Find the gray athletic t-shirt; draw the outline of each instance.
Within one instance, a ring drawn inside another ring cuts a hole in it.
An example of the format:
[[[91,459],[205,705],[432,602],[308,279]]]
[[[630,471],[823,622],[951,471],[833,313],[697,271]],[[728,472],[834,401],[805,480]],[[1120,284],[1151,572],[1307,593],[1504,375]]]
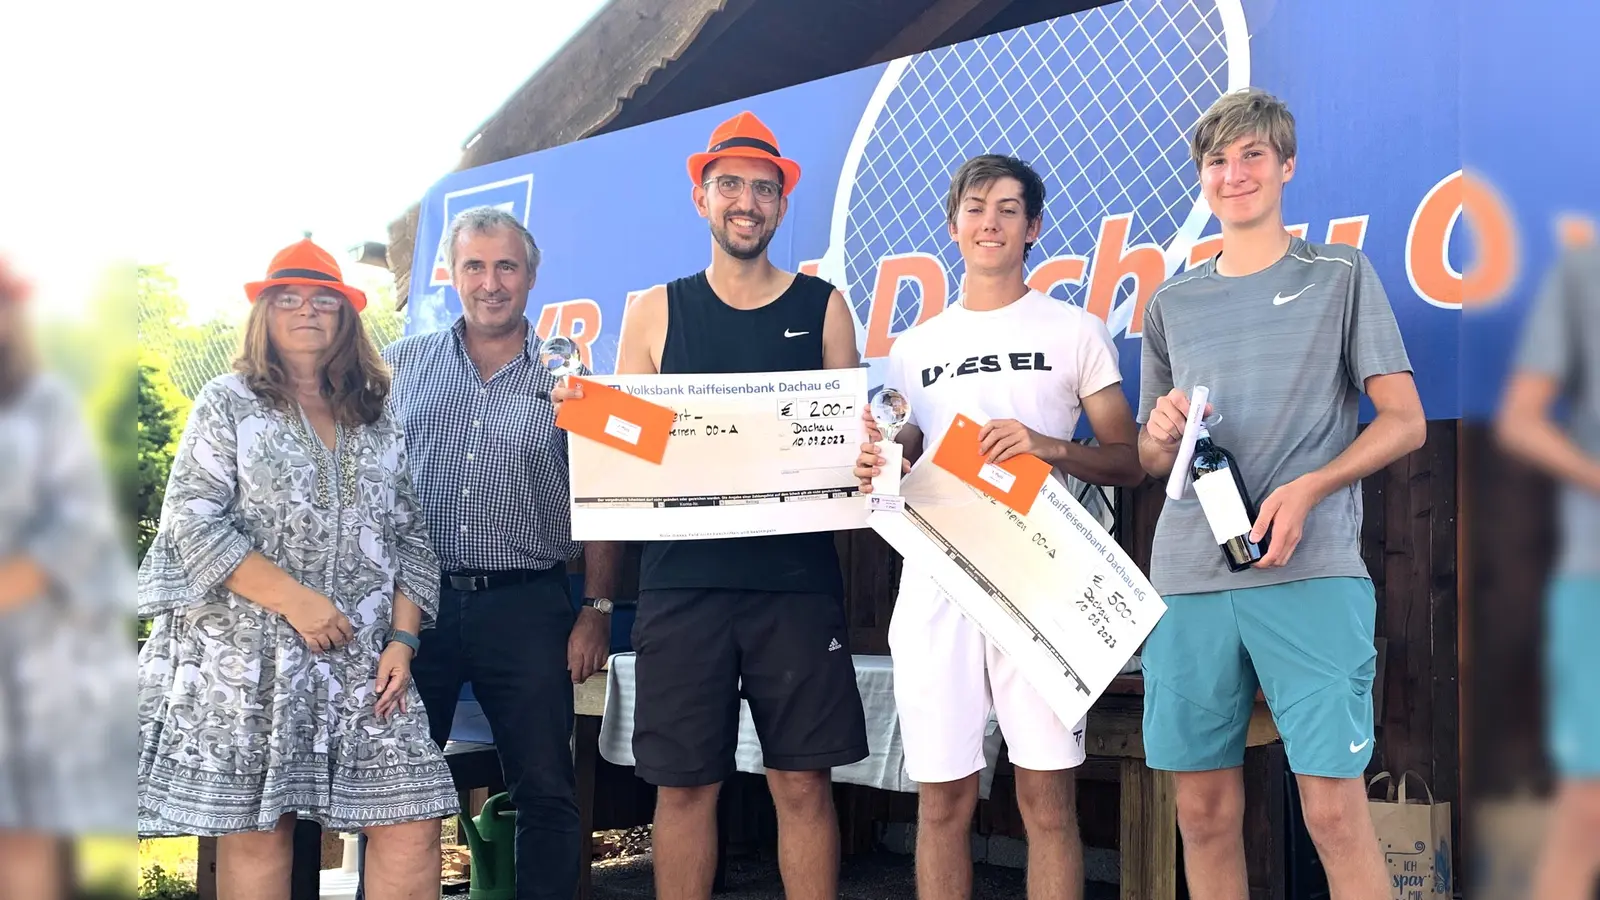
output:
[[[1151,297],[1143,329],[1139,423],[1145,424],[1158,399],[1176,386],[1187,392],[1204,383],[1220,422],[1210,429],[1213,440],[1233,453],[1253,502],[1259,506],[1273,490],[1334,460],[1357,436],[1360,391],[1367,377],[1412,370],[1387,296],[1368,259],[1356,247],[1310,243],[1293,237],[1286,256],[1268,268],[1244,277],[1218,275],[1213,260],[1171,278]],[[1150,579],[1163,595],[1238,589],[1330,576],[1370,577],[1360,553],[1362,497],[1359,483],[1333,492],[1309,512],[1298,547],[1287,566],[1230,573],[1192,488],[1178,501],[1167,499],[1154,538]]]
[[[1584,248],[1567,251],[1548,274],[1536,298],[1518,347],[1515,367],[1555,377],[1568,409],[1565,431],[1583,453],[1600,460],[1600,249]],[[1574,484],[1563,488],[1561,503],[1562,549],[1557,565],[1559,573],[1574,575],[1600,575],[1600,495]]]

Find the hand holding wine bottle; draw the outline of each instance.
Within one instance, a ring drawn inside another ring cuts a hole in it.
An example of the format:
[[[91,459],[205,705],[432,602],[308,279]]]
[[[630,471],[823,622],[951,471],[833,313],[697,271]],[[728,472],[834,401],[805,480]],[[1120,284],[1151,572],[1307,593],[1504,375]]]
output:
[[[1281,567],[1288,564],[1302,536],[1305,521],[1311,509],[1326,495],[1317,484],[1315,472],[1296,479],[1274,490],[1263,502],[1250,534],[1251,542],[1260,542],[1271,530],[1272,542],[1264,556],[1254,564],[1259,568]]]

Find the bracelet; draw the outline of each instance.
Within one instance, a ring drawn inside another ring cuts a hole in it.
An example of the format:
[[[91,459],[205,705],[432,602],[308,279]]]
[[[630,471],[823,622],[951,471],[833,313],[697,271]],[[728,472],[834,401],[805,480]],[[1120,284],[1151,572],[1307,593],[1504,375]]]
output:
[[[399,629],[392,629],[389,636],[389,642],[399,642],[413,650],[414,655],[420,650],[420,639],[415,635],[409,632]]]

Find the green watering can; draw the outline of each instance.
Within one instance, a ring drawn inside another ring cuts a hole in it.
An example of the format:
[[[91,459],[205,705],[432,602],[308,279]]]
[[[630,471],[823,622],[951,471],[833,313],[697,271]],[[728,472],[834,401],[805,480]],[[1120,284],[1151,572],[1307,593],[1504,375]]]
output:
[[[516,810],[510,807],[510,793],[500,793],[488,799],[476,819],[458,813],[459,827],[467,838],[471,854],[469,900],[516,900],[515,845]]]

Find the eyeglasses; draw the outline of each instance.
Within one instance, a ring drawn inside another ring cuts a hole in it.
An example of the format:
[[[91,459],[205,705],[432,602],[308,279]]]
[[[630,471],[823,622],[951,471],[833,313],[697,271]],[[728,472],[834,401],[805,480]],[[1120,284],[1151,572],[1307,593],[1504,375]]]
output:
[[[724,175],[703,182],[702,187],[709,190],[710,186],[715,183],[720,194],[726,199],[735,199],[743,194],[747,181],[742,176]],[[757,200],[763,202],[771,202],[781,194],[782,186],[774,181],[761,179],[749,181]]]
[[[279,291],[272,296],[271,301],[276,308],[288,311],[297,310],[304,306],[306,298],[300,295],[286,291]],[[344,297],[339,295],[324,293],[318,293],[310,298],[313,308],[321,312],[334,312],[340,309],[344,302]]]

